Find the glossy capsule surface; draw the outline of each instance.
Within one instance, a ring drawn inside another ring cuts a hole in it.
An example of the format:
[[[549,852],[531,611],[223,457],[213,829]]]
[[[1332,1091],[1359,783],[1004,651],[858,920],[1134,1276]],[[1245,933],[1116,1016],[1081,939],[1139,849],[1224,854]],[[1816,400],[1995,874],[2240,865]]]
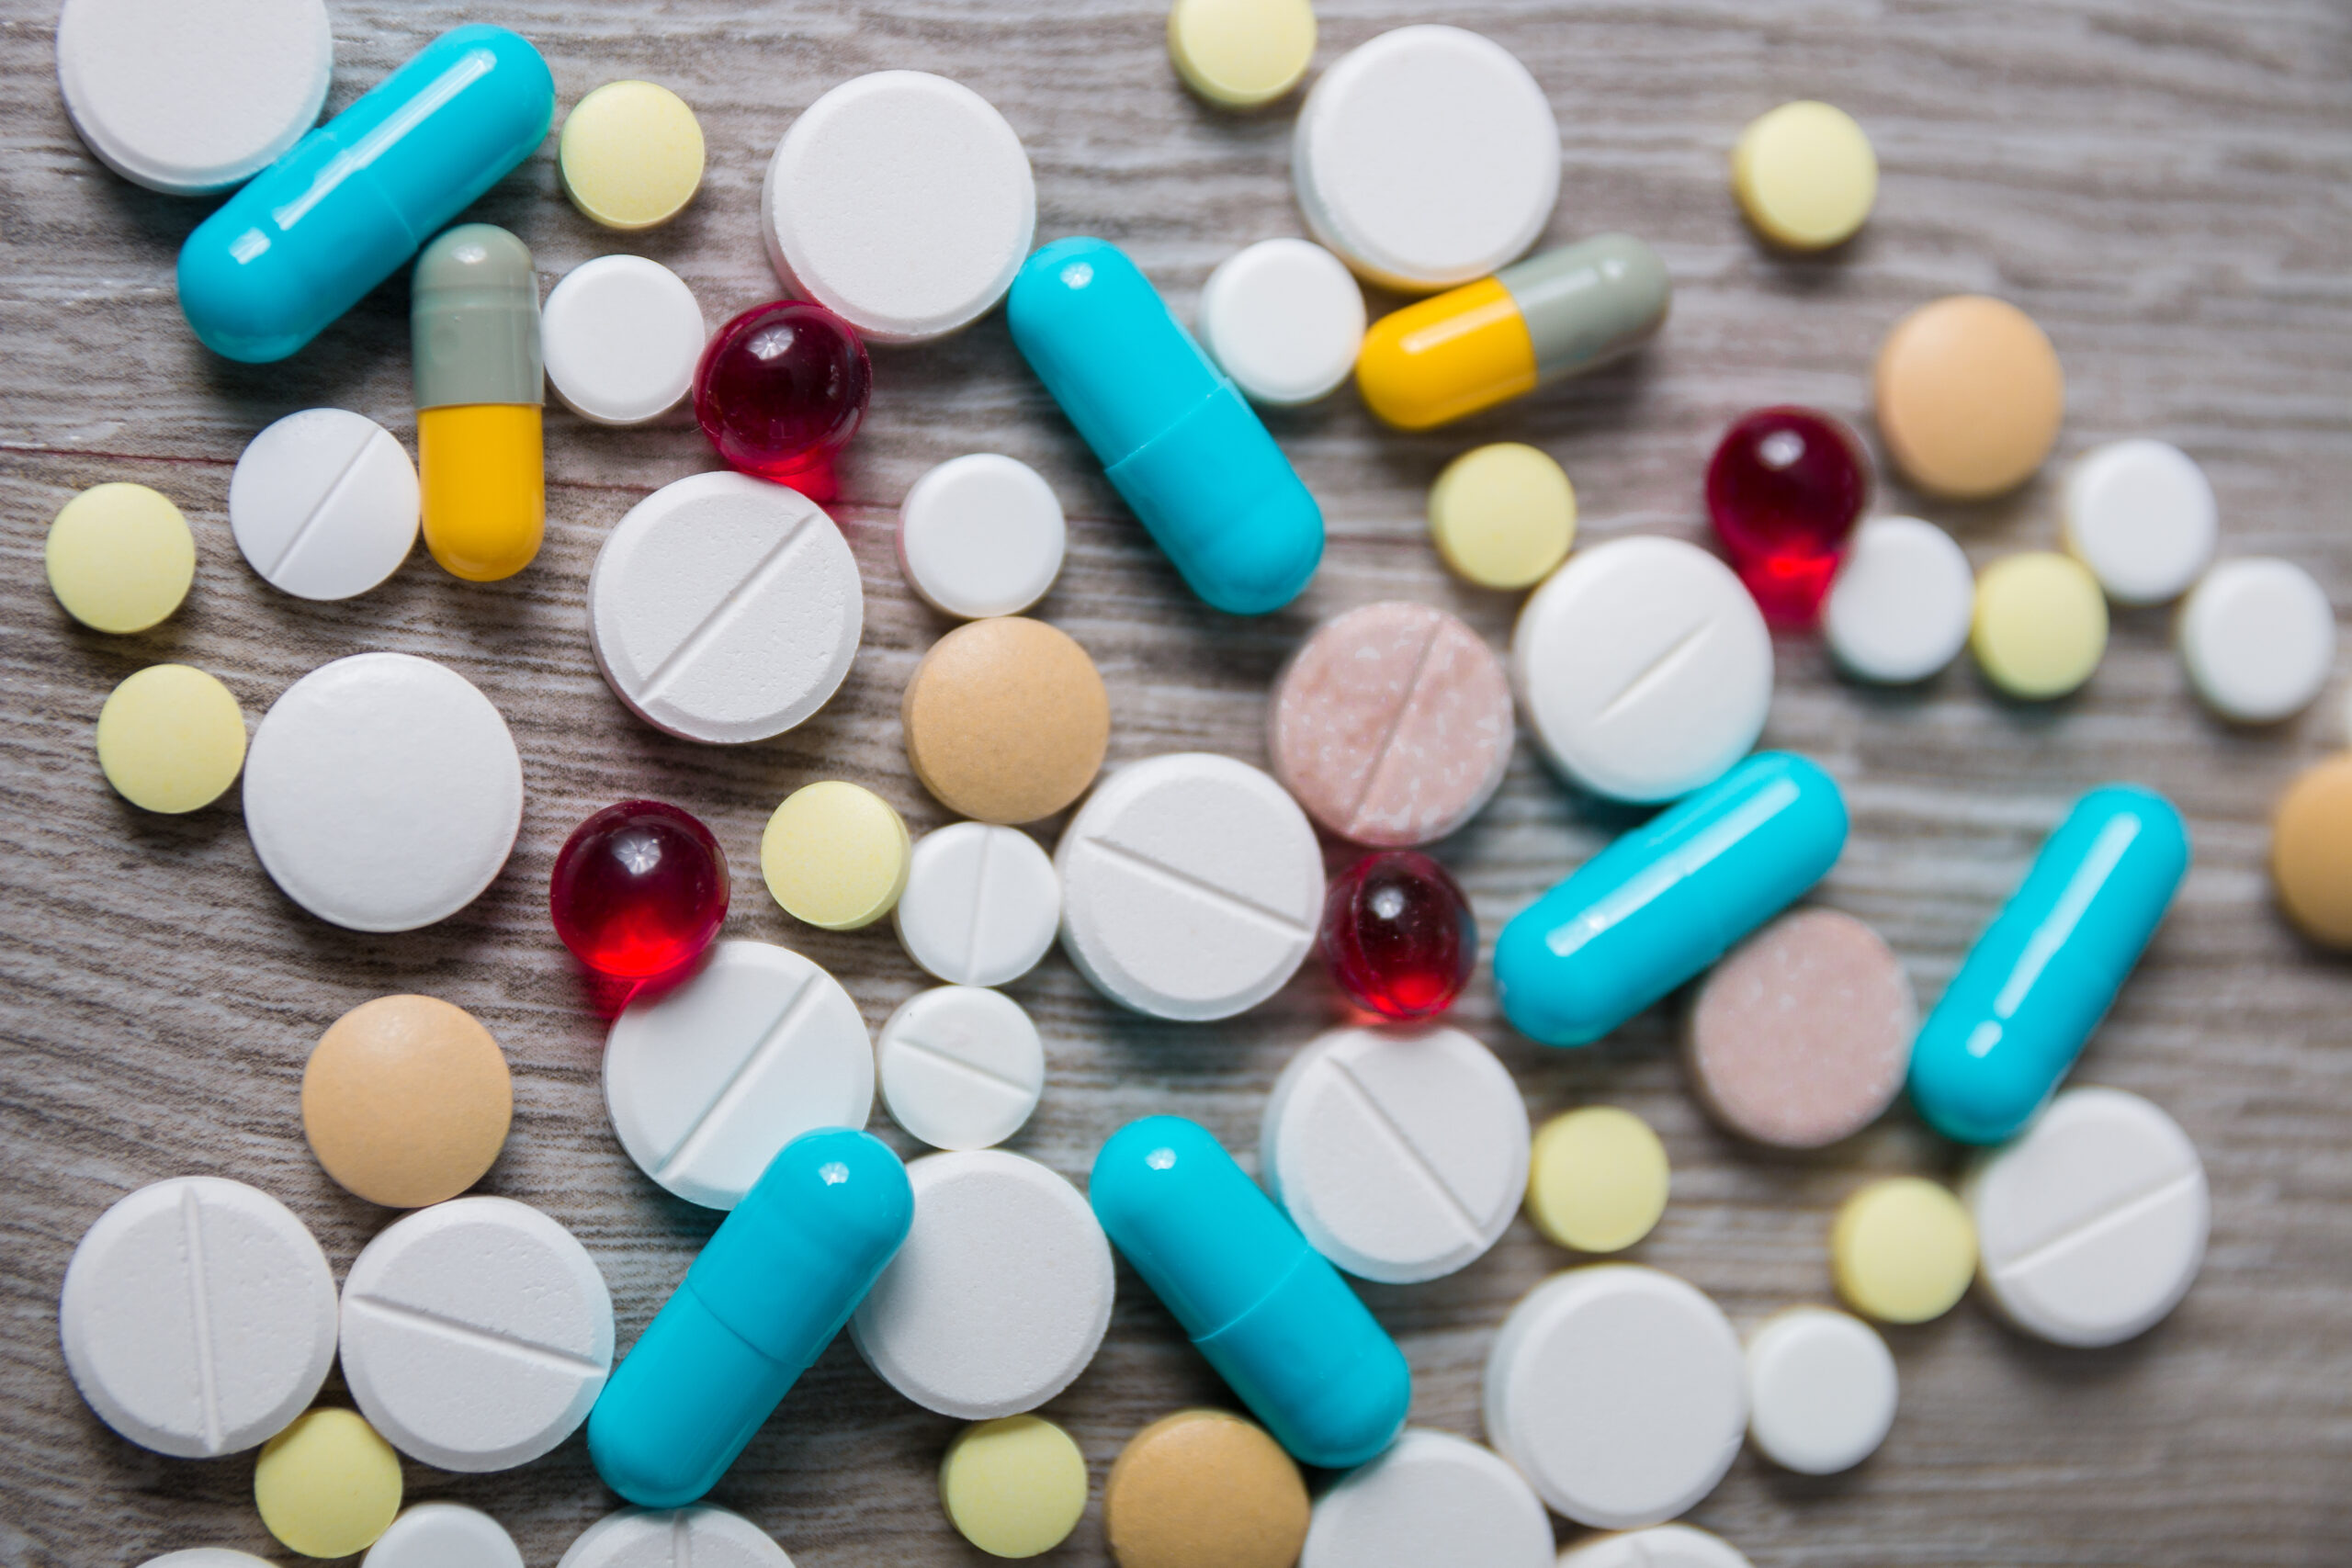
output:
[[[1105,1143],[1092,1168],[1089,1196],[1105,1232],[1241,1400],[1293,1456],[1309,1465],[1340,1470],[1363,1463],[1386,1448],[1402,1427],[1411,1396],[1410,1371],[1398,1348],[1333,1268],[1204,1128],[1186,1119],[1162,1115],[1132,1122]]]
[[[1841,791],[1818,765],[1789,752],[1751,755],[1718,780],[1622,836],[1508,923],[1498,938],[1494,962],[1497,988],[1507,1018],[1521,1032],[1546,1044],[1567,1047],[1594,1042],[1692,977],[1825,876],[1842,851],[1849,825]]]
[[[1935,1129],[1960,1142],[1981,1145],[2003,1142],[2023,1129],[2054,1093],[2154,934],[2190,863],[2190,842],[2180,815],[2163,796],[2139,786],[2111,784],[2085,794],[2049,838],[2017,891],[1972,949],[1923,1026],[1913,1049],[1909,1085],[1915,1106]]]
[[[418,430],[423,536],[435,561],[460,579],[485,582],[513,576],[533,560],[543,538],[545,509],[542,412],[544,379],[536,276],[530,252],[515,235],[491,224],[464,224],[447,231],[424,248],[412,283],[412,328]]]

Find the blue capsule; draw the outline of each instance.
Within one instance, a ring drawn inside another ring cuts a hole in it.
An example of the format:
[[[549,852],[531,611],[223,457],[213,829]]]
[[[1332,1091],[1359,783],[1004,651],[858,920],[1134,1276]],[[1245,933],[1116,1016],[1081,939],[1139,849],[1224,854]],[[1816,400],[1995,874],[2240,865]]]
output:
[[[2191,850],[2184,822],[2168,800],[2143,787],[2117,784],[2084,795],[2045,842],[2018,889],[1973,946],[1920,1031],[1912,1057],[1909,1086],[1915,1107],[1935,1129],[1962,1143],[1984,1145],[2005,1141],[2021,1130],[2055,1092],[2150,942],[2188,869]]]

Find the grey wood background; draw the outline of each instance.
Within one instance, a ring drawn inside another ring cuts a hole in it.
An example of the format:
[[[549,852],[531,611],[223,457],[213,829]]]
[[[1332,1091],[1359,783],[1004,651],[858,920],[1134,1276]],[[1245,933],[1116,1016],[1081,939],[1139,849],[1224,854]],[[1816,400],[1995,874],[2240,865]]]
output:
[[[1954,289],[2002,293],[2040,317],[2071,374],[2064,457],[2127,434],[2175,440],[2212,475],[2231,553],[2283,553],[2352,597],[2352,17],[2338,0],[1328,0],[1318,62],[1396,24],[1452,19],[1504,40],[1553,95],[1567,164],[1550,242],[1624,227],[1660,247],[1679,293],[1670,330],[1638,361],[1432,435],[1382,433],[1347,393],[1273,423],[1331,521],[1327,565],[1304,600],[1261,622],[1205,612],[1148,547],[992,318],[949,343],[876,354],[876,396],[835,510],[865,569],[869,629],[849,683],[819,718],[773,743],[725,750],[673,741],[629,718],[598,680],[583,633],[585,576],[603,534],[643,493],[714,461],[690,423],[606,433],[549,412],[548,547],[519,579],[471,587],[417,557],[381,592],[335,606],[269,592],[237,558],[222,511],[232,463],[253,433],[293,409],[344,405],[412,437],[404,284],[390,283],[289,364],[250,368],[208,356],[175,312],[171,265],[205,206],[130,188],[83,152],[56,102],[50,0],[0,3],[0,818],[10,850],[0,905],[0,1564],[115,1564],[186,1545],[233,1544],[286,1562],[250,1505],[251,1459],[166,1461],[117,1440],[74,1395],[57,1352],[53,1304],[69,1249],[108,1202],[151,1179],[205,1171],[254,1182],[296,1207],[341,1269],[390,1215],[334,1188],[300,1138],[296,1093],[307,1049],[332,1018],[374,994],[423,989],[475,1010],[512,1056],[519,1115],[485,1189],[543,1205],[596,1254],[630,1342],[713,1224],[639,1176],[608,1133],[599,1089],[600,1006],[548,928],[550,856],[580,817],[628,794],[674,799],[713,824],[737,868],[731,933],[794,944],[837,972],[875,1025],[923,982],[886,930],[831,936],[791,922],[756,879],[759,827],[790,788],[829,775],[876,786],[922,831],[944,819],[905,768],[895,720],[901,684],[943,626],[902,587],[892,555],[893,507],[926,466],[970,449],[1014,453],[1050,478],[1074,521],[1069,567],[1041,611],[1093,651],[1114,694],[1114,761],[1201,747],[1262,761],[1263,691],[1284,653],[1321,616],[1385,596],[1442,604],[1501,645],[1516,604],[1450,581],[1422,536],[1424,488],[1451,455],[1490,438],[1537,442],[1574,475],[1589,540],[1643,529],[1701,537],[1700,468],[1719,430],[1747,406],[1796,399],[1866,422],[1871,355],[1899,313]],[[2197,865],[2165,929],[2078,1074],[2151,1095],[2195,1136],[2215,1190],[2213,1240],[2201,1282],[2169,1323],[2123,1348],[2060,1352],[2007,1334],[1973,1301],[1936,1325],[1894,1333],[1905,1409],[1882,1453],[1844,1478],[1793,1480],[1747,1456],[1693,1517],[1769,1568],[1801,1564],[2335,1564],[2352,1556],[2352,985],[2275,916],[2262,869],[2267,807],[2294,769],[2343,741],[2340,693],[2273,731],[2223,728],[2189,698],[2160,611],[2120,615],[2107,663],[2080,696],[2042,708],[2002,703],[1963,665],[1915,692],[1864,691],[1837,679],[1813,640],[1784,637],[1769,740],[1821,759],[1850,792],[1856,831],[1821,897],[1883,931],[1931,999],[2075,792],[2122,776],[2167,791],[2192,821]],[[908,65],[957,77],[1003,109],[1035,161],[1040,238],[1094,231],[1126,244],[1183,311],[1214,263],[1245,242],[1299,231],[1285,171],[1291,106],[1238,118],[1196,104],[1167,67],[1158,0],[814,5],[807,0],[334,0],[337,108],[451,23],[495,18],[542,46],[567,106],[602,81],[639,74],[674,86],[703,117],[710,169],[700,199],[670,229],[631,240],[595,231],[558,193],[548,146],[475,209],[525,236],[549,278],[603,252],[640,249],[683,273],[714,321],[777,292],[756,234],[756,182],[794,113],[854,73]],[[447,660],[494,698],[524,749],[528,794],[521,844],[486,897],[438,928],[386,938],[333,930],[287,903],[256,867],[231,799],[185,819],[141,816],[104,786],[89,739],[103,696],[137,667],[178,659],[219,673],[255,719],[292,680],[332,657],[386,647]],[[1711,1128],[1686,1095],[1663,1012],[1583,1053],[1548,1052],[1510,1033],[1483,975],[1454,1017],[1501,1052],[1538,1116],[1596,1099],[1632,1106],[1663,1132],[1676,1165],[1673,1204],[1638,1257],[1700,1283],[1743,1325],[1827,1292],[1824,1238],[1834,1205],[1871,1175],[1958,1167],[1906,1111],[1818,1156],[1763,1156]],[[899,1400],[840,1344],[808,1375],[715,1495],[773,1530],[805,1568],[976,1562],[937,1509],[933,1470],[956,1425]],[[1057,955],[1013,989],[1048,1034],[1050,1089],[1016,1146],[1080,1180],[1100,1140],[1136,1113],[1180,1111],[1244,1148],[1284,1055],[1335,1016],[1316,967],[1253,1015],[1220,1027],[1162,1026],[1114,1011]],[[1774,260],[1744,231],[1725,189],[1725,155],[1748,118],[1799,95],[1848,107],[1873,135],[1884,169],[1878,213],[1858,242],[1826,260]],[[71,625],[41,581],[43,532],[70,493],[110,478],[155,484],[184,506],[201,541],[198,585],[179,616],[150,634],[109,638]],[[1495,1325],[1521,1292],[1569,1260],[1520,1222],[1488,1258],[1444,1282],[1363,1292],[1413,1361],[1417,1422],[1478,1436],[1478,1373]],[[1624,823],[1565,791],[1523,748],[1499,799],[1441,852],[1471,888],[1487,934]],[[1220,1387],[1125,1272],[1102,1358],[1052,1406],[1102,1472],[1143,1422]],[[611,1506],[578,1439],[518,1472],[462,1478],[408,1465],[409,1495],[480,1504],[509,1525],[537,1568]],[[2053,540],[2057,466],[2007,501],[1962,509],[1880,493],[1953,529],[1977,562]],[[1052,1562],[1103,1562],[1098,1510]]]

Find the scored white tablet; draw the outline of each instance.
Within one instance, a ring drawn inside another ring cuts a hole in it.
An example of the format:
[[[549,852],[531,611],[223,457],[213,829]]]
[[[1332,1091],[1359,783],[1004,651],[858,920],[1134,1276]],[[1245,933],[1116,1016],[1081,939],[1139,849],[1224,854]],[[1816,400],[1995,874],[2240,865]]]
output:
[[[1000,986],[1026,975],[1051,947],[1060,919],[1061,889],[1052,861],[1035,840],[1018,829],[968,821],[951,824],[916,840],[911,852],[907,884],[894,912],[895,930],[910,956],[933,976],[958,986]]]
[[[370,419],[347,410],[312,409],[288,415],[267,427],[246,446],[232,473],[227,502],[232,535],[249,565],[272,586],[300,598],[339,601],[368,592],[387,580],[411,554],[420,525],[420,489],[416,471],[401,442]]]
[[[580,1536],[560,1559],[556,1568],[793,1568],[791,1558],[763,1530],[741,1516],[715,1506],[698,1505],[674,1510],[624,1509],[601,1518]]]
[[[462,1505],[438,1502],[415,1505],[402,1511],[390,1527],[368,1551],[360,1568],[524,1568],[524,1560],[508,1532],[487,1514]]]
[[[2086,454],[2070,469],[2062,491],[2063,536],[2066,549],[2090,570],[2110,599],[2126,605],[2160,604],[2179,596],[2194,583],[2212,556],[2218,531],[2218,507],[2211,487],[2200,468],[2180,449],[2159,440],[2137,438],[2107,444]]]
[[[1250,400],[1264,406],[1295,406],[1315,401],[1334,390],[1351,374],[1365,330],[1366,311],[1361,288],[1343,263],[1320,245],[1298,239],[1277,238],[1249,246],[1219,264],[1204,286],[1197,320],[1203,346]]]
[[[2268,557],[2225,560],[2208,571],[2190,592],[2178,618],[2178,649],[2191,682],[2202,700],[2220,716],[2239,723],[2274,723],[2292,716],[2314,700],[2333,671],[2337,635],[2332,606],[2326,592],[2307,570],[2290,562]]]
[[[881,1092],[892,1118],[911,1135],[936,1147],[953,1150],[979,1149],[1001,1143],[1019,1131],[1035,1109],[1044,1086],[1045,1060],[1041,1037],[1025,1010],[1001,992],[970,986],[946,986],[916,994],[896,1010],[879,1031],[876,1050]]]
[[[548,381],[566,406],[591,423],[627,426],[653,420],[678,404],[689,392],[707,337],[701,310],[690,288],[677,275],[658,262],[638,255],[617,254],[593,259],[569,272],[550,292],[540,317],[543,351]]]
[[[334,1362],[336,1342],[336,1292],[326,1258],[305,1225],[276,1198],[240,1183],[205,1176],[157,1181],[118,1201],[85,1233],[67,1267],[59,1306],[59,1335],[68,1372],[89,1405],[107,1426],[134,1444],[178,1458],[207,1458],[242,1451],[269,1439],[311,1404]]]
[[[1298,1568],[1427,1568],[1449,1562],[1487,1568],[1553,1568],[1553,1529],[1544,1506],[1516,1470],[1491,1450],[1449,1433],[1408,1427],[1383,1455],[1342,1477],[1316,1502]]]
[[[1822,626],[1826,642],[1841,667],[1859,679],[1898,685],[1924,680],[1947,667],[1967,643],[1974,608],[1974,577],[1962,548],[1942,529],[1915,517],[1870,518],[1856,532],[1823,605]]]
[[[1059,502],[1043,478],[1017,459],[995,454],[968,454],[937,465],[917,480],[900,507],[897,540],[902,573],[920,597],[944,614],[967,618],[1018,615],[1049,592],[1062,566],[1067,542],[1066,520]]]
[[[1828,1474],[1850,1469],[1877,1450],[1890,1429],[1898,1407],[1898,1381],[1894,1357],[1875,1329],[1846,1313],[1815,1306],[1786,1310],[1769,1320],[1749,1339],[1746,1352],[1750,1405],[1749,1436],[1760,1450],[1777,1465],[1804,1474]]]
[[[1689,1526],[1669,1524],[1585,1540],[1561,1552],[1555,1568],[1752,1568],[1747,1557],[1721,1538]]]

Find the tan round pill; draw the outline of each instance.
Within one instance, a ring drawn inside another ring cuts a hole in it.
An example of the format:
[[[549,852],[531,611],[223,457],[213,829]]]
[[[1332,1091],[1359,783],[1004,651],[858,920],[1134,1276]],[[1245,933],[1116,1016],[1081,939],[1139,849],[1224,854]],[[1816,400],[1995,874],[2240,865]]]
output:
[[[300,1093],[304,1130],[314,1154],[332,1179],[362,1199],[394,1208],[421,1208],[456,1196],[479,1181],[496,1159],[510,1127],[512,1083],[504,1057],[491,1033],[466,1010],[433,998],[405,995],[379,998],[348,1011],[324,1032],[310,1056]]]
[[[2309,768],[2291,784],[2273,816],[2270,867],[2279,903],[2292,922],[2314,942],[2335,948],[2352,949],[2352,753],[2342,753]]]
[[[1028,822],[1057,812],[1082,795],[1102,767],[1111,722],[1106,690],[1091,659],[1077,642],[1055,627],[1025,617],[995,617],[970,622],[941,637],[921,662],[902,698],[902,723],[909,761],[921,781],[944,805],[963,817],[1001,826]]]
[[[2043,461],[2056,439],[2064,411],[2064,379],[2055,349],[2032,318],[2006,301],[1981,296],[1954,296],[1923,306],[1898,322],[1884,341],[1876,367],[1876,418],[1896,466],[1920,489],[1954,499],[1996,496],[2025,481]]]
[[[1307,1493],[1295,1463],[1263,1429],[1233,1415],[1211,1409],[1181,1410],[1141,1429],[1122,1450],[1106,1481],[1103,1504],[1104,1531],[1119,1568],[1292,1568],[1303,1548],[1311,1516]]]

